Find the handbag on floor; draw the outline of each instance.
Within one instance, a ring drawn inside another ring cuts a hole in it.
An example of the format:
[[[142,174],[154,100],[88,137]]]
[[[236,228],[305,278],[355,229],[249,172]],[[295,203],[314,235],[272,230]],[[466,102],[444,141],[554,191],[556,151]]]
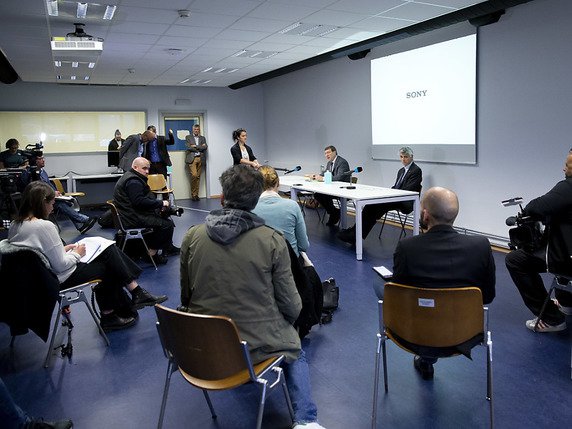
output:
[[[321,324],[331,323],[333,312],[338,309],[339,301],[339,287],[337,286],[334,278],[330,278],[322,283],[323,295],[323,300]]]

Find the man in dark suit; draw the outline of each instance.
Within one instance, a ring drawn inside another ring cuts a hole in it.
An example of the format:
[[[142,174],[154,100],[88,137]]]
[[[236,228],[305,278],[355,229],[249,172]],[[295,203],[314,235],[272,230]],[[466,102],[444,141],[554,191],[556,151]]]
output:
[[[149,174],[163,174],[167,180],[167,167],[172,165],[169,154],[167,149],[167,145],[175,145],[174,136],[172,130],[169,130],[168,140],[165,136],[158,135],[155,126],[151,125],[147,127],[147,131],[152,131],[156,137],[148,142],[146,149],[142,155],[150,161],[151,165]]]
[[[119,156],[120,158],[119,167],[125,172],[129,171],[135,158],[143,156],[146,150],[147,143],[155,139],[156,135],[153,131],[147,130],[141,134],[134,134],[127,137],[127,138],[119,150]]]
[[[433,187],[426,192],[421,202],[421,226],[428,231],[424,234],[404,239],[399,242],[394,253],[394,271],[392,281],[397,283],[426,288],[448,288],[474,286],[481,290],[484,305],[489,303],[495,298],[495,265],[489,241],[484,237],[458,234],[452,226],[459,210],[458,200],[455,193],[445,188]],[[414,365],[424,379],[433,379],[433,365],[437,359],[415,356]]]
[[[572,263],[570,259],[572,248],[572,150],[567,156],[564,168],[565,179],[559,182],[546,194],[530,201],[523,210],[523,215],[539,220],[546,224],[546,235],[547,243],[540,248],[533,251],[522,249],[512,251],[506,257],[506,266],[526,305],[536,317],[526,322],[526,327],[537,332],[555,332],[565,330],[567,326],[566,321],[566,315],[572,315],[572,293],[556,289],[556,301],[548,300],[542,319],[537,323],[537,318],[548,295],[539,272],[548,272],[572,277]]]
[[[417,192],[421,192],[422,173],[421,169],[413,161],[413,150],[409,147],[402,147],[399,151],[400,159],[403,165],[398,171],[395,183],[391,188]],[[390,210],[398,210],[406,215],[413,211],[413,202],[407,200],[407,202],[367,205],[362,212],[362,238],[365,239],[375,224],[377,220],[383,216]],[[338,236],[341,240],[352,244],[355,243],[355,226],[339,232]]]
[[[327,146],[324,152],[327,162],[325,169],[325,171],[311,176],[313,180],[324,181],[324,175],[326,171],[332,172],[332,181],[337,181],[350,182],[351,173],[350,171],[348,162],[343,158],[337,154],[337,149],[333,146]],[[317,193],[313,196],[324,208],[329,215],[327,225],[330,226],[336,225],[340,219],[340,210],[333,205],[333,196]]]
[[[193,124],[192,134],[186,136],[185,139],[187,148],[185,161],[189,168],[191,176],[191,199],[194,201],[199,201],[199,191],[200,179],[202,168],[206,165],[205,161],[207,148],[206,138],[200,134],[200,126],[197,124]]]

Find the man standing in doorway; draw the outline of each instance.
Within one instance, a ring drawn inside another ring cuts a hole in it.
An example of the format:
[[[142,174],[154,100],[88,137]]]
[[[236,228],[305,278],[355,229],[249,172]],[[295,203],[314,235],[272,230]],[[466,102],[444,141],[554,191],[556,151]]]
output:
[[[207,147],[206,138],[200,134],[200,125],[194,124],[192,131],[192,135],[187,135],[185,139],[187,148],[186,158],[185,161],[189,167],[191,178],[191,198],[194,202],[200,200],[199,195],[199,189],[201,172],[203,165],[207,166],[205,162]]]

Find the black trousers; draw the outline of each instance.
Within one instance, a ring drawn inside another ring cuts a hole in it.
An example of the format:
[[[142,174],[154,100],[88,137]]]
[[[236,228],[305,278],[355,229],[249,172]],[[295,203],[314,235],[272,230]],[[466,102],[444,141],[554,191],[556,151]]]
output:
[[[362,238],[365,239],[376,223],[378,219],[382,217],[389,211],[394,210],[398,210],[406,214],[410,213],[412,210],[411,203],[405,203],[398,203],[376,204],[365,206],[362,212]]]
[[[102,281],[96,289],[96,299],[101,310],[116,310],[121,303],[117,301],[120,293],[124,293],[122,289],[141,274],[142,269],[137,265],[115,245],[111,245],[93,260],[89,263],[85,263],[79,262],[76,269],[68,279],[59,285],[61,290],[95,279],[101,279]]]
[[[314,199],[319,202],[321,206],[325,209],[328,214],[330,215],[337,210],[334,205],[333,202],[334,197],[333,197],[329,195],[319,193],[315,193],[314,195]]]
[[[546,272],[546,265],[544,257],[545,249],[532,253],[520,249],[510,252],[506,257],[505,262],[508,270],[525,304],[535,316],[539,315],[543,304],[547,296],[547,291],[539,273]],[[565,317],[550,299],[543,314],[543,320],[550,325],[555,325],[564,322]],[[572,306],[572,294],[557,289],[555,292],[557,298],[561,305],[566,306]]]
[[[149,174],[161,174],[165,176],[166,181],[168,177],[167,172],[167,167],[165,163],[163,162],[150,162],[150,167]]]

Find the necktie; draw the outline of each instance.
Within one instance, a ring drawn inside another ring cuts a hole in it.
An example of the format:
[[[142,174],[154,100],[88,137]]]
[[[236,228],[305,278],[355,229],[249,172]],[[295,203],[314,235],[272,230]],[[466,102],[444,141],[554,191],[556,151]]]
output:
[[[405,169],[403,169],[403,173],[396,183],[395,188],[400,189],[400,187],[403,181],[404,177],[406,173]]]

